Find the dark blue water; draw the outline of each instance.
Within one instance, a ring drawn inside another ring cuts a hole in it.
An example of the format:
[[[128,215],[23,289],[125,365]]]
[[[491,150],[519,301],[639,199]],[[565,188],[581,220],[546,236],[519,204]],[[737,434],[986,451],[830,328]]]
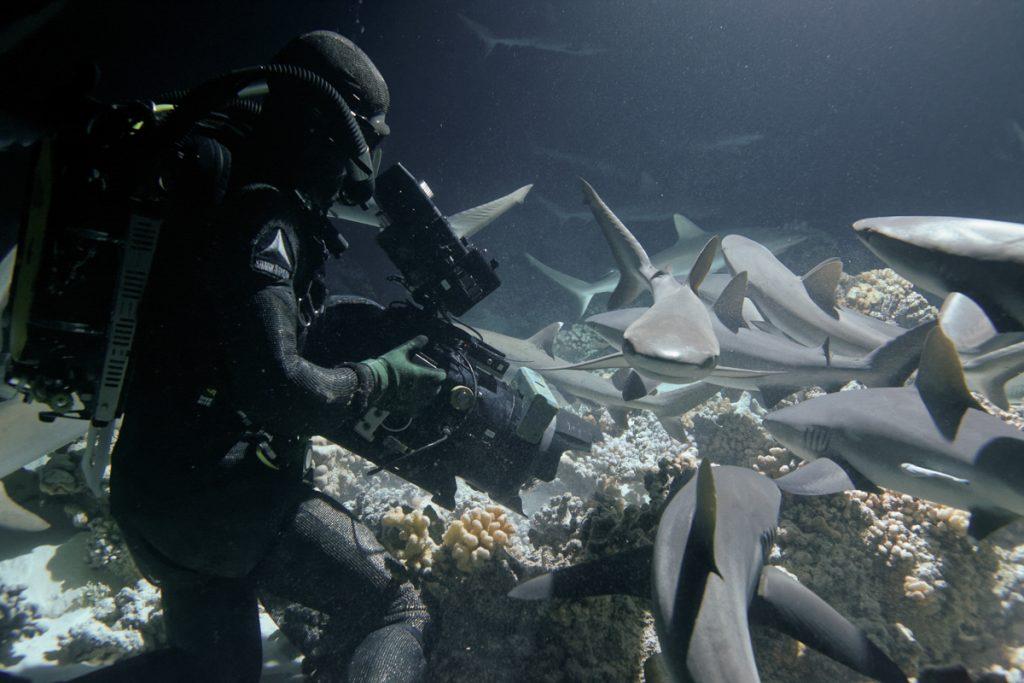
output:
[[[899,214],[946,214],[1024,219],[1024,142],[1013,137],[1010,121],[1024,122],[1024,0],[564,0],[548,2],[390,2],[253,3],[245,13],[229,7],[161,5],[145,13],[111,2],[108,33],[97,35],[105,94],[129,96],[189,85],[226,69],[265,61],[290,37],[307,29],[330,28],[351,36],[375,59],[391,86],[393,102],[385,162],[400,161],[431,183],[443,208],[456,212],[533,181],[534,191],[570,211],[581,211],[576,176],[588,178],[613,208],[639,205],[657,213],[683,212],[709,229],[803,221],[834,234],[849,261],[864,258],[847,226],[861,216]],[[580,220],[561,225],[535,198],[479,237],[500,258],[507,285],[494,299],[520,316],[531,295],[548,289],[521,258],[526,248],[564,270],[589,278],[602,274],[612,263],[593,226]],[[601,49],[600,55],[574,56],[534,48],[498,46],[486,57],[483,43],[457,18],[460,12],[501,37],[533,39]],[[663,222],[629,223],[653,251],[671,242],[671,224]],[[571,311],[555,289],[552,315]]]

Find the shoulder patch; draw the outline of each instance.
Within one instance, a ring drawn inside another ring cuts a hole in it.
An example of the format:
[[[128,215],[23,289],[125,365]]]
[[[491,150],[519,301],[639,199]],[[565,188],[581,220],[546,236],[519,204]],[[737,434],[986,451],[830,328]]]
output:
[[[267,227],[262,231],[254,242],[250,264],[255,271],[266,275],[277,280],[286,280],[294,274],[294,257],[291,246],[282,227]]]

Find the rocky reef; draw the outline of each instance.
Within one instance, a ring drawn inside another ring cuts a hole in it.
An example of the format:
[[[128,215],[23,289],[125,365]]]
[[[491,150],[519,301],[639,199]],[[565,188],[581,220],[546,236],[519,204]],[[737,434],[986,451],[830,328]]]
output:
[[[765,411],[749,393],[723,392],[681,418],[690,440],[675,442],[649,414],[633,413],[626,429],[615,429],[605,410],[576,406],[609,433],[589,454],[563,454],[555,481],[539,484],[526,494],[526,518],[496,504],[484,494],[460,485],[454,510],[444,510],[419,489],[386,473],[372,474],[369,462],[323,439],[314,439],[310,447],[310,481],[359,515],[403,565],[431,608],[436,624],[429,664],[431,681],[480,681],[643,680],[643,666],[659,648],[645,600],[621,596],[543,603],[515,602],[505,595],[519,581],[555,568],[651,544],[666,500],[695,472],[699,460],[750,467],[773,479],[801,466],[801,460],[775,442],[760,424]],[[785,496],[772,559],[869,633],[909,674],[924,665],[963,661],[975,672],[998,671],[1016,681],[1024,679],[1024,529],[1012,524],[980,544],[966,536],[967,513],[892,492],[849,493],[817,498]],[[67,538],[0,561],[0,662],[8,671],[72,671],[71,664],[100,664],[162,644],[163,630],[158,591],[139,576],[104,504],[86,491],[77,472],[82,446],[74,445],[33,466],[40,492],[51,509],[60,509],[68,522]],[[839,302],[882,319],[913,325],[936,315],[933,306],[890,270],[843,277]],[[778,632],[753,628],[759,668],[764,681],[857,680],[849,671]],[[298,647],[314,653],[323,616],[288,604],[269,606]],[[601,352],[603,343],[584,328],[570,327],[555,340],[558,353],[574,360]],[[1019,405],[1006,414],[986,403],[986,408],[1019,428],[1024,425]],[[786,400],[793,403],[815,397],[817,390],[807,388]]]

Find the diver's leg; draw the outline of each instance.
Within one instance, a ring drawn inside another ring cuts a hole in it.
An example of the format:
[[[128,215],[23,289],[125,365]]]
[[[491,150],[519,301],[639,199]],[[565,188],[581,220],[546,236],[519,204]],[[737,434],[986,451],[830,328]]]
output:
[[[199,680],[241,682],[258,681],[262,670],[262,644],[260,632],[257,599],[251,583],[246,580],[203,577],[202,580],[166,583],[162,587],[162,601],[169,645],[186,656],[193,669],[203,672]]]
[[[299,507],[294,518],[286,525],[279,540],[253,573],[258,590],[311,607],[328,615],[330,622],[318,649],[322,654],[316,657],[316,677],[323,680],[378,681],[396,682],[421,680],[426,664],[423,649],[423,632],[430,621],[426,609],[413,587],[392,575],[391,569],[400,570],[400,565],[390,557],[368,529],[354,519],[341,505],[324,495],[313,491]]]

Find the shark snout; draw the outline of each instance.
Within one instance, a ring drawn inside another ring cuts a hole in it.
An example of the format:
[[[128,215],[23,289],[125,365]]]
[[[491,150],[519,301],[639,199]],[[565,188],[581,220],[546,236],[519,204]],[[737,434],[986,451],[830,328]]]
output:
[[[674,343],[664,343],[639,336],[634,338],[627,334],[622,341],[622,351],[633,367],[664,378],[693,381],[710,374],[718,364],[719,350],[711,345],[693,345]]]
[[[801,419],[799,414],[804,408],[803,403],[792,407],[773,412],[763,419],[762,424],[765,428],[776,440],[795,454],[806,460],[810,460],[827,455],[831,444],[832,436],[831,431],[827,427]]]

